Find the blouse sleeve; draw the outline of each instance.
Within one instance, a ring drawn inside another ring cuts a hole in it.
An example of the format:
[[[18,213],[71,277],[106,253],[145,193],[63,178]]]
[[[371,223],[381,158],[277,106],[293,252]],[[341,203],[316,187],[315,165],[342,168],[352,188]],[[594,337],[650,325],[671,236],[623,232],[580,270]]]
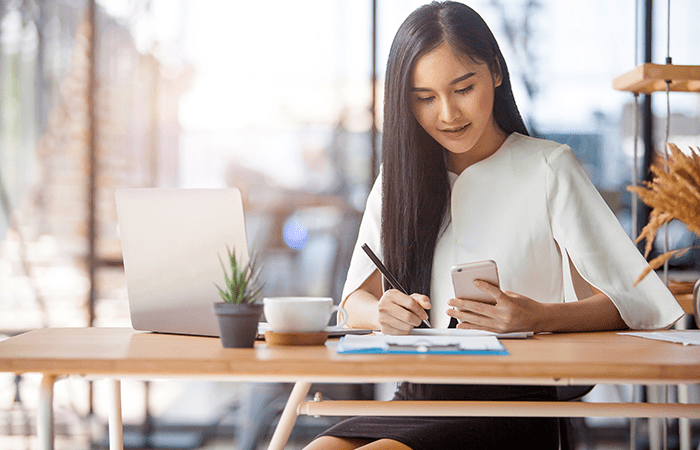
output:
[[[669,327],[685,313],[658,276],[652,272],[634,287],[633,283],[648,264],[590,181],[568,146],[561,146],[548,157],[547,185],[549,213],[554,237],[560,247],[566,250],[577,270],[586,281],[607,295],[613,302],[627,325],[634,329],[652,329]]]
[[[359,229],[357,241],[355,245],[351,259],[345,284],[342,292],[342,296],[340,304],[343,306],[348,296],[358,289],[363,283],[376,269],[376,268],[361,247],[365,242],[369,246],[378,257],[382,260],[381,231],[381,171],[371,190],[367,200],[364,214]]]

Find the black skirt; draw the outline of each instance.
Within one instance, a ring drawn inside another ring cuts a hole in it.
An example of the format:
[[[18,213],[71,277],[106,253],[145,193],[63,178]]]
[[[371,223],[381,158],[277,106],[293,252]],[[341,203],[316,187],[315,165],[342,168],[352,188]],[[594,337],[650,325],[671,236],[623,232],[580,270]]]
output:
[[[414,450],[460,450],[471,449],[488,450],[521,448],[558,449],[559,441],[558,420],[553,418],[509,417],[383,417],[368,416],[351,418],[341,422],[319,435],[370,440],[391,439],[401,442]],[[393,400],[432,400],[551,401],[556,400],[556,388],[541,386],[481,385],[446,385],[401,383],[398,388]]]

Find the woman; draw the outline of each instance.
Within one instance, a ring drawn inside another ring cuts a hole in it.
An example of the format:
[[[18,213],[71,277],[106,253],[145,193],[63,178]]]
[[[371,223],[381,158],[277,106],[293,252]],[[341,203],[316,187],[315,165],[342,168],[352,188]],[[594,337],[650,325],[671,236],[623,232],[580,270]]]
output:
[[[429,317],[434,327],[476,328],[497,331],[578,331],[668,327],[684,314],[658,277],[648,277],[634,288],[632,284],[646,263],[581,169],[569,147],[529,137],[513,97],[506,63],[490,30],[478,14],[463,4],[449,2],[429,4],[413,12],[400,27],[391,48],[386,75],[382,167],[380,178],[370,194],[342,298],[352,327],[379,329],[387,334],[405,334]],[[558,448],[558,432],[556,418],[351,418],[328,430],[307,447],[343,449]],[[555,400],[555,389],[548,386],[455,386],[401,383],[394,399],[485,400]],[[449,270],[452,265],[488,259],[497,261],[501,288],[479,281],[475,285],[495,299],[495,306],[467,299],[454,299]],[[381,276],[359,248],[362,243],[381,250],[385,264],[411,295],[383,289]]]

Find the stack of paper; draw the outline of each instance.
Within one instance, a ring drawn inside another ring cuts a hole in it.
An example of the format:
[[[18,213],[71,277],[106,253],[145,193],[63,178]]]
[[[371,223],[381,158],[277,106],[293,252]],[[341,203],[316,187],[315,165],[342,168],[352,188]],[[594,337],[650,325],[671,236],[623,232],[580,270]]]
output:
[[[410,333],[412,335],[446,336],[469,336],[473,337],[478,336],[494,336],[500,339],[522,339],[530,337],[534,335],[533,331],[498,333],[483,330],[469,329],[464,329],[448,328],[444,329],[436,328],[413,328]]]
[[[659,340],[687,345],[700,345],[700,330],[669,330],[667,331],[643,332],[630,332],[618,333],[622,335],[628,335],[650,339]]]

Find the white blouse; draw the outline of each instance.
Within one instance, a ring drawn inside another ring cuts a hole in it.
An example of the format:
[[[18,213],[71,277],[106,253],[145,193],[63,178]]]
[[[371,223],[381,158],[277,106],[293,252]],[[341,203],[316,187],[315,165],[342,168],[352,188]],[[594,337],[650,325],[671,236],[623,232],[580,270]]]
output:
[[[493,155],[469,167],[458,176],[451,174],[452,190],[449,217],[436,245],[432,272],[430,321],[435,328],[447,328],[450,318],[446,314],[448,300],[454,296],[449,269],[456,264],[491,259],[497,262],[501,289],[514,292],[541,302],[573,301],[591,294],[579,288],[579,276],[612,299],[626,325],[634,329],[651,329],[669,327],[685,313],[658,276],[652,272],[636,286],[632,284],[646,266],[646,262],[588,178],[568,146],[512,133]],[[342,295],[342,303],[376,270],[360,246],[365,242],[381,257],[380,227],[381,221],[381,173],[369,195]],[[569,257],[576,270],[569,270]]]

